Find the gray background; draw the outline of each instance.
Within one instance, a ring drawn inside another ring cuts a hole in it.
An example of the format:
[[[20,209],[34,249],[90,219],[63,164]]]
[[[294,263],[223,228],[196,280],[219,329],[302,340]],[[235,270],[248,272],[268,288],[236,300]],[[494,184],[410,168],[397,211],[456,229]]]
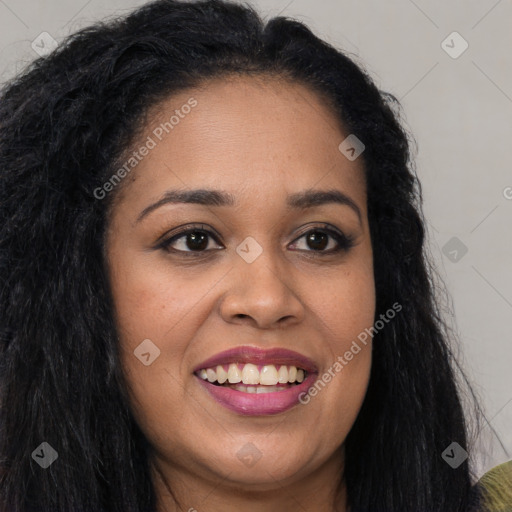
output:
[[[267,18],[281,14],[299,19],[332,44],[348,52],[365,66],[380,88],[392,92],[403,104],[406,123],[418,143],[417,170],[422,182],[429,228],[429,242],[435,263],[453,299],[454,316],[450,319],[461,340],[461,359],[482,402],[489,421],[479,433],[477,446],[470,454],[479,475],[491,467],[512,458],[512,347],[510,331],[512,316],[512,155],[512,2],[508,0],[427,1],[423,0],[255,0],[251,3]],[[0,82],[6,81],[37,56],[31,45],[46,31],[58,42],[72,32],[106,16],[125,13],[146,2],[130,0],[0,0]],[[457,59],[449,55],[462,49],[463,40],[447,36],[457,31],[470,46]],[[502,443],[498,442],[493,429],[499,434]]]

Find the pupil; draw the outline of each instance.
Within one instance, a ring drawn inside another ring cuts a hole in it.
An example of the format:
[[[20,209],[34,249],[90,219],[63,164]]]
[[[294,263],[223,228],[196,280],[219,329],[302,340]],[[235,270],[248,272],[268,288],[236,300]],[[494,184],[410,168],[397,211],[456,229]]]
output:
[[[187,243],[188,248],[194,250],[198,250],[205,249],[208,244],[207,235],[204,233],[195,232],[197,233],[189,233]]]
[[[317,232],[313,232],[309,234],[308,238],[308,242],[313,248],[318,249],[324,249],[326,246],[327,235],[324,233]],[[320,243],[320,247],[316,246],[315,248],[315,244],[317,244]]]

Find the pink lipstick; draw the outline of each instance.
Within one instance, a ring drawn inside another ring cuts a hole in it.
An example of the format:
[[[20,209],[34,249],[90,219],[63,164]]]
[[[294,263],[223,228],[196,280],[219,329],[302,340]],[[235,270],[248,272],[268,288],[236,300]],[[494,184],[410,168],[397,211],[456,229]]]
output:
[[[318,377],[318,367],[308,358],[296,352],[280,348],[264,349],[248,346],[243,346],[217,354],[195,367],[194,372],[200,383],[213,399],[230,410],[242,415],[268,415],[281,413],[298,404],[300,395],[305,393]]]

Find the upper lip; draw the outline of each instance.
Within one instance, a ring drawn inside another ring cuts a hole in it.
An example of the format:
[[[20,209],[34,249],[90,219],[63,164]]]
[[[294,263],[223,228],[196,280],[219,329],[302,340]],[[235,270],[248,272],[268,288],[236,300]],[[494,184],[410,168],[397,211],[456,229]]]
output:
[[[221,352],[207,359],[197,366],[194,370],[194,373],[202,369],[211,368],[220,365],[233,363],[272,364],[283,364],[296,366],[312,373],[317,372],[317,367],[314,362],[305,356],[291,350],[280,348],[263,349],[251,346],[241,346]]]

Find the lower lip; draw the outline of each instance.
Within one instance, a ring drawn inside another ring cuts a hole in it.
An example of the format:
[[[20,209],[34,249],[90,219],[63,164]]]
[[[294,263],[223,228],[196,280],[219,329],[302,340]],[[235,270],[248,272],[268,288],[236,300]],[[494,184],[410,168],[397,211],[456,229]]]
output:
[[[225,407],[239,414],[251,416],[262,415],[269,415],[281,413],[291,408],[299,403],[299,399],[302,394],[305,394],[317,378],[317,374],[310,373],[303,382],[285,390],[258,394],[242,392],[228,387],[214,385],[205,380],[197,377],[199,381],[216,401]]]

